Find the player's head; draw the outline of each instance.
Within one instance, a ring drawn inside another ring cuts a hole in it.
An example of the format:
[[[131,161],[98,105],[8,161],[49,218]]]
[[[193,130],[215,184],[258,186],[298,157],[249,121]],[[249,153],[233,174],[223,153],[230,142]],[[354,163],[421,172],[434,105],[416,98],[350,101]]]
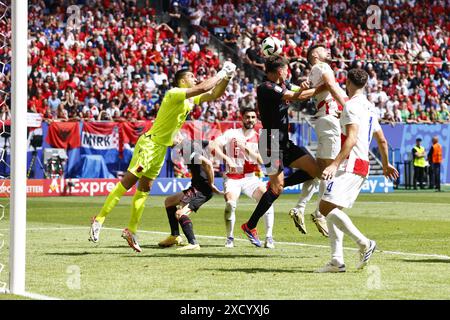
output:
[[[242,122],[245,129],[250,130],[248,129],[252,129],[255,127],[257,120],[257,116],[256,111],[254,108],[248,107],[246,107],[241,109]]]
[[[197,80],[192,72],[191,72],[187,69],[181,69],[176,72],[174,78],[174,85],[175,87],[184,88],[190,88],[196,85],[197,84]]]
[[[288,73],[288,68],[289,64],[288,60],[283,57],[277,56],[274,56],[267,58],[265,63],[266,73],[269,75],[273,75],[271,76],[276,77],[277,80],[281,80],[283,82],[287,79]]]
[[[330,50],[325,47],[325,46],[321,44],[317,44],[310,47],[307,52],[307,59],[310,64],[313,64],[314,61],[318,60],[322,62],[330,62],[331,60],[331,54]]]
[[[364,69],[354,68],[349,71],[347,75],[346,86],[347,91],[351,94],[351,93],[363,88],[366,86],[368,79],[368,75],[366,71]]]

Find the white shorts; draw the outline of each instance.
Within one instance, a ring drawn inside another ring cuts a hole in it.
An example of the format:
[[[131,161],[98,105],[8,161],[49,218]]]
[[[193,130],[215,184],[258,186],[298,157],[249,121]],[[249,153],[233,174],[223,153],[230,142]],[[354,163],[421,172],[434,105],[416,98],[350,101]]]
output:
[[[322,200],[324,200],[344,208],[351,208],[356,200],[362,187],[366,180],[366,178],[355,174],[343,171],[337,171],[337,172],[333,180],[327,181],[327,186],[323,196],[322,195]]]
[[[264,187],[264,184],[259,178],[254,175],[250,175],[246,177],[241,179],[232,179],[225,177],[224,180],[224,193],[230,193],[237,194],[239,197],[242,192],[249,198],[254,199],[253,194],[262,184]]]
[[[323,159],[335,159],[339,153],[341,145],[341,130],[340,123],[339,119],[332,115],[328,115],[319,118],[313,122],[318,141],[318,147],[317,149],[316,158]]]

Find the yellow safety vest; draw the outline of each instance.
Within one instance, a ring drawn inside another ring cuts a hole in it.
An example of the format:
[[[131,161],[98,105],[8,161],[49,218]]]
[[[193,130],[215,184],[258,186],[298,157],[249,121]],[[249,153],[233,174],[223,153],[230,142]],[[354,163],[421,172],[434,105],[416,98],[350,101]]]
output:
[[[417,167],[425,167],[426,165],[426,161],[425,157],[417,158],[419,157],[414,156],[414,166]],[[416,153],[421,153],[425,152],[425,148],[423,146],[419,147],[416,146],[412,149],[414,149]]]

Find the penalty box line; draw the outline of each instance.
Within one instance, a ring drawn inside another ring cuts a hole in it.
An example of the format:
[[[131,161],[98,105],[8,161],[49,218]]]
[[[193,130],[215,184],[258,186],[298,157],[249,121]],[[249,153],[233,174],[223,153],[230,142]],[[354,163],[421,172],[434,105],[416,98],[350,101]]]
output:
[[[433,254],[412,253],[406,252],[383,250],[376,250],[377,252],[392,255],[408,256],[419,257],[424,257],[446,259],[450,260],[450,256],[445,255]],[[27,228],[27,231],[45,231],[82,230],[86,230],[86,227],[50,227],[48,228]],[[276,243],[281,245],[298,246],[318,248],[329,248],[329,245],[308,244],[297,242],[287,242],[277,241]],[[226,237],[215,236],[201,235],[196,235],[196,237],[200,238],[216,240],[226,240]],[[144,230],[140,230],[137,232],[148,234],[163,235],[167,235],[169,232],[152,231]],[[118,231],[122,231],[124,229],[116,228],[103,227],[104,230]],[[345,250],[354,251],[359,251],[355,248],[344,247]],[[235,239],[235,241],[248,242],[248,239]],[[0,229],[0,231],[7,231],[10,229]]]

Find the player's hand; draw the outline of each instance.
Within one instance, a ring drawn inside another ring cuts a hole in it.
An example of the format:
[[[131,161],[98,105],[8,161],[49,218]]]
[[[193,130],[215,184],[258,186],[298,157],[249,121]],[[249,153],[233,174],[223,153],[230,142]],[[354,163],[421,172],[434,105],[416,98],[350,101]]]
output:
[[[395,167],[394,167],[390,164],[389,164],[385,167],[383,167],[383,175],[388,178],[394,181],[398,179],[399,177],[399,173]]]
[[[229,61],[226,61],[223,66],[222,70],[224,70],[228,79],[231,79],[233,77],[236,70],[236,65],[233,63]]]
[[[303,90],[309,89],[310,87],[310,82],[309,80],[305,80],[307,81],[303,81],[300,85],[300,88]]]
[[[237,173],[237,165],[233,159],[228,157],[228,158],[225,159],[226,163],[229,167],[230,173]]]
[[[214,194],[215,193],[221,195],[225,194],[217,188],[213,183],[212,185],[210,185],[211,188]]]
[[[321,177],[324,180],[329,180],[333,179],[337,171],[337,166],[333,163],[324,169],[324,170]]]
[[[183,141],[184,137],[182,133],[180,132],[178,132],[173,139],[173,143],[172,147],[174,147],[181,143]]]
[[[236,142],[236,146],[243,150],[243,151],[247,151],[247,146],[245,141],[243,141],[237,140]]]

